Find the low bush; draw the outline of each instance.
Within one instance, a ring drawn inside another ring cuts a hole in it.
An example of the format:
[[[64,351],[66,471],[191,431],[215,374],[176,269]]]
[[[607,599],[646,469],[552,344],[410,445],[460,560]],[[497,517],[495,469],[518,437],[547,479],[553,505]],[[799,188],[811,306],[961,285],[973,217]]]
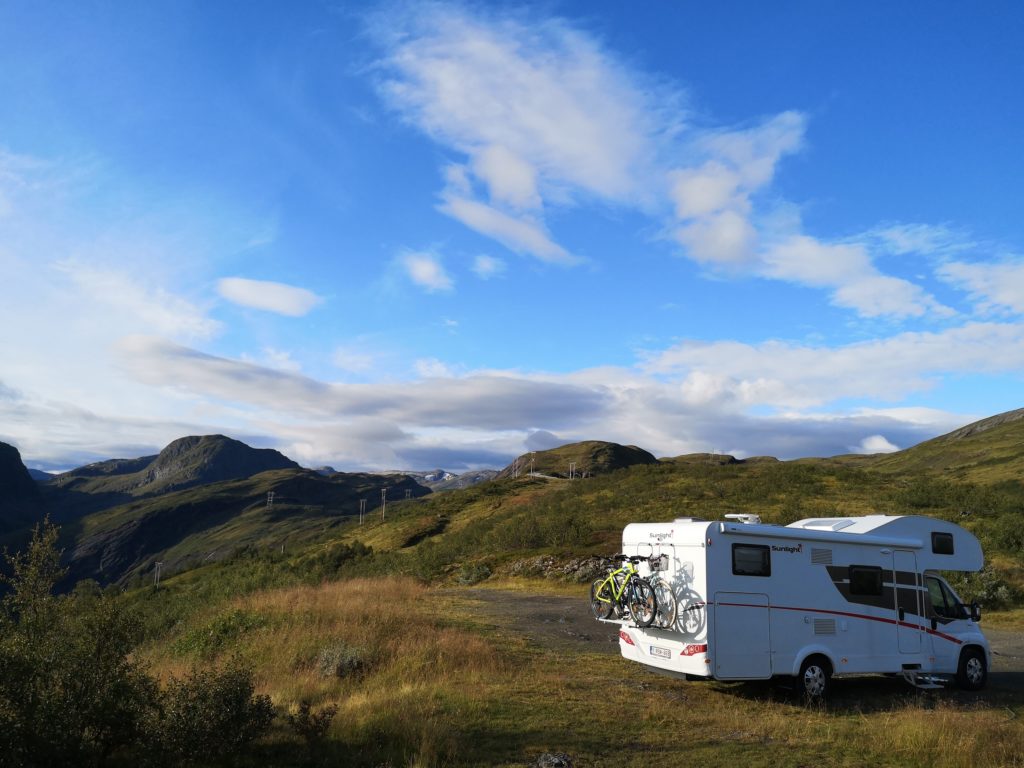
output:
[[[370,665],[365,650],[351,646],[343,642],[339,642],[321,649],[317,658],[317,670],[320,676],[324,678],[336,677],[341,678],[353,677],[365,672]]]

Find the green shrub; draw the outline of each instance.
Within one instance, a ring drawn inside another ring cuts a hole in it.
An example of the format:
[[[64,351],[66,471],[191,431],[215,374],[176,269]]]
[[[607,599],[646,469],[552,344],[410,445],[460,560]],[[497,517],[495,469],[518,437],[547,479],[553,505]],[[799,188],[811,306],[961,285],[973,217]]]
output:
[[[304,700],[299,703],[297,712],[288,714],[287,719],[294,732],[303,739],[311,746],[322,743],[338,709],[337,705],[330,705],[313,712],[309,701]]]
[[[488,578],[492,572],[490,568],[484,563],[469,563],[463,565],[459,570],[457,577],[458,583],[462,585],[470,585],[478,583]]]
[[[332,677],[346,678],[356,676],[366,671],[369,666],[367,655],[365,650],[351,646],[343,642],[340,642],[322,649],[317,656],[317,669],[321,677],[327,678]]]
[[[269,625],[269,619],[258,612],[235,608],[218,615],[208,622],[185,633],[175,644],[175,650],[180,653],[197,655],[205,659],[211,659],[225,650],[245,634]]]
[[[240,753],[246,745],[266,732],[274,718],[274,709],[269,697],[255,694],[255,684],[251,670],[234,661],[221,668],[209,669],[194,669],[185,679],[172,679],[162,695],[159,715],[151,721],[149,737],[149,760],[156,765],[200,763],[209,764]]]

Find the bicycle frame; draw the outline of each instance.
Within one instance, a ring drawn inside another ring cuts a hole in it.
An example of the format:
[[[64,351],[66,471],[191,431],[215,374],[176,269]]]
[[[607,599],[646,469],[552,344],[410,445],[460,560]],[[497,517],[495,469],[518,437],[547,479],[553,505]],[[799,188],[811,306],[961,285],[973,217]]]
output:
[[[623,566],[609,573],[602,585],[609,583],[613,600],[607,600],[600,596],[600,589],[596,596],[599,601],[610,603],[620,603],[633,577],[639,573],[632,562],[626,561]],[[624,577],[620,579],[615,578],[620,575]]]

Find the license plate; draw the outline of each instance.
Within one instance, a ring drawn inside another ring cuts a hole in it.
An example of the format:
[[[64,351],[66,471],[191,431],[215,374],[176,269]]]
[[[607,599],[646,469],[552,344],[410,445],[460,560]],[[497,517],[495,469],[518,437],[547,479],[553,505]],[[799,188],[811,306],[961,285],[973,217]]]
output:
[[[670,659],[672,655],[670,650],[668,649],[655,646],[650,646],[650,655],[661,658]]]

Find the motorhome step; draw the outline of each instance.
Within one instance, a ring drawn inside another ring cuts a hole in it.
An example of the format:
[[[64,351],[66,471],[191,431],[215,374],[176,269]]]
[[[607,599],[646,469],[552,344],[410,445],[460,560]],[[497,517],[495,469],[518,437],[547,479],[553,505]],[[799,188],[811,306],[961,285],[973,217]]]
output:
[[[919,673],[915,670],[904,670],[903,675],[904,679],[913,686],[922,690],[930,690],[945,688],[945,680],[929,674],[923,674]]]

